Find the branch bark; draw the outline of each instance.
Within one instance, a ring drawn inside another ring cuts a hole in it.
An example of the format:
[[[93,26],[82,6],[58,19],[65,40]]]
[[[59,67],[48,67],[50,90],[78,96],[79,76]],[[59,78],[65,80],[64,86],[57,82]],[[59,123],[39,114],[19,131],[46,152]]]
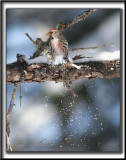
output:
[[[114,60],[116,61],[106,61],[98,62],[94,61],[79,63],[76,64],[82,67],[79,69],[68,67],[64,64],[56,66],[54,66],[46,64],[34,64],[30,65],[24,64],[20,64],[17,62],[10,64],[7,65],[7,78],[6,80],[9,85],[9,83],[24,82],[42,82],[47,81],[64,82],[64,80],[73,81],[82,78],[90,78],[88,79],[95,78],[107,78],[111,79],[115,77],[120,77],[120,61],[118,60]]]

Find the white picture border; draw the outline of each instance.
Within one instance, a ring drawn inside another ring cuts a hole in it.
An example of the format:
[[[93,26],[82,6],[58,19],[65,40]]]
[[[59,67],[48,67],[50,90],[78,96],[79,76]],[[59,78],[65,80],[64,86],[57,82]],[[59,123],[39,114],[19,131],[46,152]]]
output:
[[[2,14],[3,12],[2,19],[2,35],[3,33],[2,42],[3,46],[2,47],[2,58],[3,58],[2,62],[3,76],[2,74],[3,81],[2,92],[3,98],[3,102],[2,107],[3,115],[6,115],[6,9],[17,8],[86,8],[88,9],[93,8],[116,9],[121,9],[122,15],[121,22],[122,20],[122,25],[121,27],[123,35],[121,41],[122,45],[121,56],[122,58],[121,65],[123,64],[122,69],[123,67],[122,74],[122,85],[123,85],[122,89],[123,89],[121,94],[122,94],[124,100],[124,93],[125,83],[124,79],[125,75],[124,69],[125,61],[125,50],[124,45],[125,25],[124,27],[125,21],[125,17],[124,19],[125,11],[125,7],[123,2],[88,2],[90,3],[84,2],[58,2],[49,2],[51,3],[39,2],[13,2],[14,3],[5,2],[2,7]],[[122,103],[122,107],[124,108],[121,108],[123,119],[121,122],[123,122],[121,125],[122,125],[123,130],[122,137],[123,141],[122,148],[122,153],[107,153],[100,153],[100,152],[96,154],[88,152],[90,153],[88,154],[83,152],[79,153],[67,153],[62,152],[62,154],[51,152],[53,153],[45,153],[41,152],[37,153],[31,152],[26,153],[28,152],[8,153],[6,151],[6,125],[6,116],[3,116],[3,134],[2,132],[3,138],[3,158],[79,158],[86,158],[84,159],[91,158],[117,158],[124,158],[124,141],[125,143],[124,134],[124,121],[125,105],[123,100]]]

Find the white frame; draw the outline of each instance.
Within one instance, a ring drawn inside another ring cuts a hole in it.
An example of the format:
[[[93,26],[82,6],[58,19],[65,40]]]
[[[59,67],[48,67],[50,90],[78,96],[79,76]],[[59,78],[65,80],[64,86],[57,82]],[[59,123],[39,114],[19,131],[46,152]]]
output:
[[[124,23],[125,25],[125,17],[124,19],[125,11],[125,7],[123,2],[93,2],[89,3],[85,2],[77,2],[79,3],[70,2],[58,3],[60,2],[55,3],[35,2],[37,3],[27,2],[22,2],[24,3],[16,2],[11,3],[9,2],[5,2],[2,7],[3,11],[2,24],[2,31],[3,35],[2,40],[3,45],[2,49],[3,65],[2,63],[3,73],[2,77],[3,79],[3,84],[2,88],[3,102],[2,107],[3,115],[5,115],[6,111],[6,9],[9,8],[106,8],[106,9],[110,8],[112,9],[117,8],[122,10],[122,30],[123,34],[122,39],[122,58],[121,62],[123,67],[122,74],[122,86],[123,84],[122,91],[122,97],[124,101],[124,90],[125,86],[124,81],[125,74],[124,69],[125,61],[124,63],[125,57],[124,38],[125,33],[124,27],[125,29]],[[122,122],[123,122],[122,125],[123,130],[122,137],[123,141],[122,148],[122,153],[116,153],[107,154],[109,153],[99,154],[83,153],[77,154],[79,153],[74,154],[70,153],[68,154],[64,153],[60,154],[55,153],[46,153],[48,154],[38,153],[40,154],[35,153],[30,154],[30,152],[26,154],[22,153],[18,153],[18,154],[13,153],[7,154],[6,151],[6,127],[6,117],[3,117],[3,134],[2,132],[3,138],[3,157],[6,158],[124,158],[124,141],[125,143],[124,134],[125,136],[124,129],[124,122],[125,104],[123,100],[122,103],[122,107],[123,105],[122,112],[123,119]]]

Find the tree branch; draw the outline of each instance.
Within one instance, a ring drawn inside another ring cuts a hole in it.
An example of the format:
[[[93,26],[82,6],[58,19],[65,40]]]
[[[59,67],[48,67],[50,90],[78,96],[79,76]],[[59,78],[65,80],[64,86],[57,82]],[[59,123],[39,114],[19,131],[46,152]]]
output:
[[[106,61],[98,62],[94,61],[79,63],[76,64],[82,67],[79,69],[68,67],[64,67],[64,64],[56,66],[45,64],[36,64],[28,65],[25,63],[24,63],[20,65],[19,64],[18,62],[10,64],[7,65],[7,80],[6,78],[8,85],[9,83],[22,82],[41,82],[48,81],[63,82],[64,80],[73,81],[82,78],[90,78],[88,79],[95,78],[107,78],[111,79],[115,77],[120,77],[120,61],[118,60],[114,60],[116,61]]]
[[[78,23],[83,20],[84,20],[94,12],[98,9],[89,9],[89,10],[84,12],[76,17],[71,21],[70,22],[65,24],[65,23],[60,22],[56,27],[56,29],[60,30],[61,31],[62,31],[67,28],[72,26],[73,25]]]
[[[18,83],[16,83],[15,82],[14,87],[11,100],[7,115],[6,122],[6,141],[7,151],[12,151],[12,149],[9,138],[10,130],[10,120],[11,114],[14,104],[14,102],[16,94]]]
[[[98,48],[110,46],[111,47],[114,45],[112,44],[105,44],[103,45],[91,47],[81,48],[76,48],[68,49],[68,51],[73,51],[82,50],[93,49],[97,49]]]
[[[7,151],[12,151],[12,148],[10,142],[9,137],[6,133],[6,143]]]

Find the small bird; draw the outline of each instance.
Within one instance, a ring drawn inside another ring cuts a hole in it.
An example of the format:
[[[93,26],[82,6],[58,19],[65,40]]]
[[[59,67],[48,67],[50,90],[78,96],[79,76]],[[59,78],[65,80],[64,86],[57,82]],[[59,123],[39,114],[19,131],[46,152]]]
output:
[[[63,58],[67,58],[68,52],[68,42],[64,36],[61,31],[55,29],[51,29],[46,35],[50,36],[51,37],[50,46],[51,44],[51,49],[52,57],[55,58],[57,56],[62,56]]]

